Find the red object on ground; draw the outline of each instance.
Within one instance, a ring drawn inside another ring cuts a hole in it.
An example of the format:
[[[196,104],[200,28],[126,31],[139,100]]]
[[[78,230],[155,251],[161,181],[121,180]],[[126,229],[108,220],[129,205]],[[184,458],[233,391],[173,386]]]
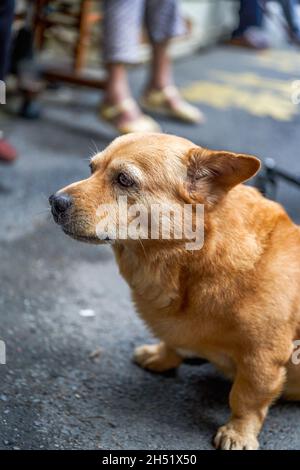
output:
[[[0,163],[12,163],[16,160],[17,156],[17,152],[15,148],[6,140],[2,138],[0,138]]]

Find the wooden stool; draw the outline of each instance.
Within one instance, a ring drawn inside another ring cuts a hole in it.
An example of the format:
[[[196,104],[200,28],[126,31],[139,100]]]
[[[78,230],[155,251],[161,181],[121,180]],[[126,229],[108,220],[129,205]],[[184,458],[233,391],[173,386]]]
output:
[[[103,89],[105,85],[105,80],[89,75],[85,70],[88,50],[90,43],[92,26],[96,23],[101,21],[102,17],[101,13],[93,12],[93,6],[94,0],[79,0],[79,12],[72,12],[72,6],[75,2],[67,1],[37,0],[36,2],[34,19],[33,24],[34,29],[35,43],[37,50],[42,50],[45,43],[45,36],[47,31],[54,27],[62,26],[76,31],[76,38],[71,59],[71,65],[66,64],[60,65],[46,65],[43,69],[43,76],[50,81],[60,81],[94,88]],[[59,13],[56,18],[53,12],[55,5],[57,9],[55,13]]]

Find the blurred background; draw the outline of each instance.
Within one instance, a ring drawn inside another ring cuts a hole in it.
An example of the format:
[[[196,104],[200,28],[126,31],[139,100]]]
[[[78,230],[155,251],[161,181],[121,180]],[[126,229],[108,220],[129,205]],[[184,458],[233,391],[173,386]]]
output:
[[[157,130],[185,137],[202,146],[257,155],[266,163],[260,177],[252,183],[283,204],[293,219],[300,223],[299,199],[300,49],[300,7],[297,0],[260,1],[252,0],[96,0],[50,1],[1,0],[0,9],[0,78],[6,86],[0,98],[0,338],[6,345],[6,364],[0,365],[0,449],[211,449],[211,437],[217,426],[223,423],[229,413],[227,402],[230,385],[209,365],[183,365],[176,375],[155,376],[137,368],[130,360],[134,346],[153,340],[134,312],[127,287],[120,277],[109,248],[84,245],[67,238],[53,222],[48,206],[48,196],[65,185],[89,176],[88,159],[118,135],[130,131]],[[271,410],[261,437],[262,448],[300,449],[300,429],[293,425],[300,414],[299,405],[279,403]]]

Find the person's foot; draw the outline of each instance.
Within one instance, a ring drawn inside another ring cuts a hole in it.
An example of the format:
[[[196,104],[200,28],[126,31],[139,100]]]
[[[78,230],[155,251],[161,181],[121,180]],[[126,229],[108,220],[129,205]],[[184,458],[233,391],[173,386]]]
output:
[[[151,117],[144,115],[136,102],[130,97],[113,102],[105,101],[102,104],[100,108],[100,117],[112,125],[122,134],[133,132],[160,132],[160,126]]]
[[[227,44],[236,46],[245,47],[250,49],[259,50],[263,50],[269,48],[269,44],[267,39],[264,33],[260,28],[254,27],[249,27],[242,35],[234,36],[227,42]]]
[[[170,85],[161,89],[149,88],[146,90],[140,101],[142,108],[147,111],[169,116],[183,121],[198,124],[203,123],[205,120],[204,116],[198,108],[188,103],[181,95],[179,91],[175,86]]]
[[[12,163],[16,160],[17,156],[17,153],[14,147],[6,140],[0,137],[0,163],[8,163],[6,164]]]

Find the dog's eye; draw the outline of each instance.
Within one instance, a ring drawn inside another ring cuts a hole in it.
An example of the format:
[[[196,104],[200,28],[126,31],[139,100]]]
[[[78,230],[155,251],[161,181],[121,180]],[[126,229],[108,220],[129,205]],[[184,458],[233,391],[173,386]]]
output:
[[[94,170],[93,163],[91,162],[90,161],[89,166],[91,173],[92,174]]]
[[[125,173],[124,172],[120,172],[117,177],[117,181],[120,186],[123,187],[129,187],[133,186],[134,182],[132,178]]]

